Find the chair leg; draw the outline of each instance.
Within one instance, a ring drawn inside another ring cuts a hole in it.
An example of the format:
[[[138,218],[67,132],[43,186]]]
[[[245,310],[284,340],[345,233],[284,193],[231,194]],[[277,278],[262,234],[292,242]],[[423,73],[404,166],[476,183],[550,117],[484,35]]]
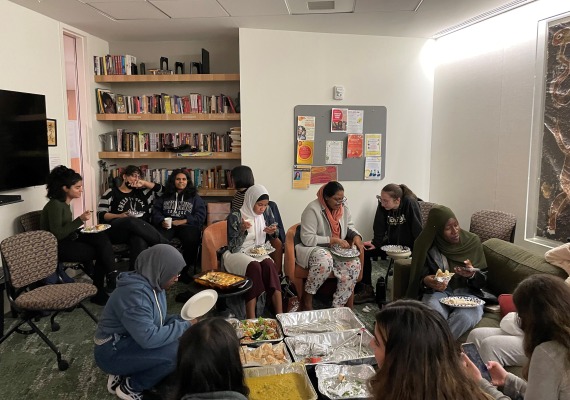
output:
[[[60,330],[60,326],[56,321],[55,323],[55,318],[59,313],[59,311],[52,313],[51,317],[50,318],[51,328],[52,332],[55,332]]]
[[[18,331],[20,326],[27,322],[25,321],[27,320],[21,320],[19,323],[12,328],[5,334],[1,337],[0,338],[0,344],[4,341],[13,333]],[[30,333],[32,333],[31,330]]]
[[[84,310],[91,318],[97,325],[98,321],[98,320],[96,316],[87,308],[81,303],[79,303],[78,306]]]
[[[62,359],[61,352],[57,348],[41,330],[34,324],[32,320],[29,319],[26,321],[30,326],[44,341],[52,350],[56,355],[58,365],[58,369],[61,371],[68,370],[69,364],[66,360]]]

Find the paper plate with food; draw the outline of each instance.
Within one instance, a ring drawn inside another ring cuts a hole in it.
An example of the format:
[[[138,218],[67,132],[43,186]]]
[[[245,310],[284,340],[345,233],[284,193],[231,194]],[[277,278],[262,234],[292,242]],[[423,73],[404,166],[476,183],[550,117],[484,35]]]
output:
[[[109,224],[98,224],[96,225],[87,227],[87,226],[80,230],[82,231],[79,232],[86,233],[98,233],[106,230],[110,228],[112,226]]]
[[[435,280],[439,282],[444,282],[448,283],[451,279],[455,273],[452,273],[446,270],[447,271],[443,271],[440,269],[438,269],[435,275]]]
[[[381,247],[381,250],[387,253],[403,253],[410,252],[410,248],[406,246],[396,245],[385,245]]]
[[[245,254],[250,256],[253,257],[263,257],[270,254],[274,252],[276,250],[268,243],[267,243],[263,245],[255,245],[245,250]]]
[[[483,305],[485,304],[485,301],[473,296],[451,296],[444,298],[440,299],[440,303],[451,307],[462,308],[471,308]]]
[[[332,245],[330,248],[331,253],[339,257],[348,258],[358,257],[360,254],[359,250],[354,246],[353,246],[349,248],[344,248],[338,245]]]
[[[127,214],[132,217],[139,218],[143,217],[145,213],[141,211],[132,210],[128,210],[130,211],[127,211]]]

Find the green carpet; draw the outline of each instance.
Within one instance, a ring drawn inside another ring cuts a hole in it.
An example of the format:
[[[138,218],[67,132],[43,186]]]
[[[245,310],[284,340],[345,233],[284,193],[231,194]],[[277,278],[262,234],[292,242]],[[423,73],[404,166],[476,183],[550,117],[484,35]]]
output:
[[[70,313],[62,313],[56,320],[62,328],[57,332],[51,332],[49,325],[49,318],[42,318],[37,324],[61,351],[63,358],[69,362],[70,366],[68,370],[62,372],[58,370],[55,355],[37,334],[23,335],[15,333],[0,345],[0,396],[3,400],[36,399],[86,400],[97,399],[110,399],[117,398],[106,391],[106,375],[96,366],[93,359],[93,343],[92,339],[96,325],[82,310],[78,309]],[[371,332],[374,324],[374,316],[378,309],[375,303],[356,305],[354,311]],[[169,313],[178,313],[183,305],[174,301],[175,294],[185,290],[185,285],[179,282],[169,293]],[[385,272],[386,263],[380,260],[373,269],[373,283],[381,270]],[[97,317],[103,308],[93,304],[86,300],[85,304]],[[5,319],[5,332],[16,322],[8,312]],[[368,313],[361,312],[366,304],[373,310]],[[316,300],[315,306],[327,305]]]

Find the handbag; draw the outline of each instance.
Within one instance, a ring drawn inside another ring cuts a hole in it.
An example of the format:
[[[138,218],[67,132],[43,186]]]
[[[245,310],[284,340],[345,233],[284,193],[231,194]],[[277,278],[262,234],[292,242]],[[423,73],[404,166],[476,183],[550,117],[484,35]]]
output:
[[[296,289],[294,285],[291,281],[288,276],[283,276],[281,279],[282,304],[284,312],[295,312],[299,310],[300,304]]]

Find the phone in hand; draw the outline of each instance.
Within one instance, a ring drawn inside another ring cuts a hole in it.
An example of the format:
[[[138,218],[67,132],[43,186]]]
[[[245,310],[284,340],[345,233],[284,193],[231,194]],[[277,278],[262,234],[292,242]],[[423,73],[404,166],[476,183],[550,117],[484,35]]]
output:
[[[279,224],[277,222],[273,222],[273,223],[267,226],[268,227],[275,227]]]
[[[474,343],[463,343],[461,346],[463,351],[468,357],[477,367],[481,373],[482,377],[491,383],[491,376],[487,368],[485,363],[481,357]]]

